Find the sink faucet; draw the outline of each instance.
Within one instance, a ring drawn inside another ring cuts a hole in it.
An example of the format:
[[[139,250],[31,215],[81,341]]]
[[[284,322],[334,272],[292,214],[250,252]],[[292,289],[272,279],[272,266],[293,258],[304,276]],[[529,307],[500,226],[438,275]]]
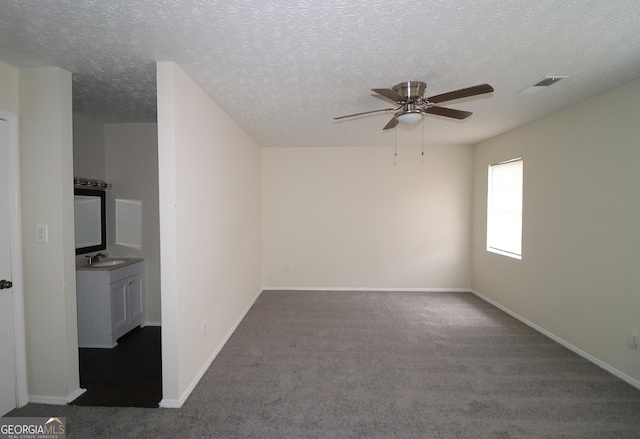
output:
[[[93,256],[86,256],[86,257],[88,260],[88,265],[91,265],[96,262],[99,262],[99,258],[101,257],[105,259],[107,258],[107,256],[101,253],[99,253]]]

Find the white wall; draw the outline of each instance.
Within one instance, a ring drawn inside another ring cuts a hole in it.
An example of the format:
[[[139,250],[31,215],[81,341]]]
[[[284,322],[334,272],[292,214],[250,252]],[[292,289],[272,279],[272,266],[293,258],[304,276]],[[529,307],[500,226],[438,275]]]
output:
[[[157,65],[160,213],[162,275],[163,406],[178,406],[182,404],[230,334],[261,290],[261,179],[259,146],[196,84],[173,62],[162,62]],[[202,333],[203,323],[207,329],[205,338]]]
[[[396,158],[392,149],[335,147],[319,148],[263,148],[263,280],[266,288],[441,289],[468,289],[470,285],[471,197],[472,151],[471,146],[426,146],[424,159],[420,155],[420,149],[415,147],[400,148]]]
[[[639,80],[475,146],[474,164],[474,206],[472,268],[472,285],[475,290],[620,373],[640,385],[640,352],[627,347],[628,333],[640,333],[640,203],[640,111],[640,82]],[[486,252],[486,216],[487,168],[489,164],[518,156],[524,158],[523,255],[520,261]],[[486,281],[487,273],[491,273],[491,284]]]
[[[160,273],[160,241],[158,199],[158,148],[157,123],[112,123],[104,125],[105,141],[105,179],[114,185],[107,193],[108,250],[111,257],[140,257],[145,259],[146,322],[150,324],[161,324]],[[116,244],[116,237],[115,199],[142,201],[142,228],[141,233],[142,249]]]
[[[103,123],[94,121],[88,116],[76,113],[73,113],[73,163],[74,177],[105,180],[105,128]]]
[[[19,70],[16,68],[10,65],[0,61],[0,109],[16,114],[19,112],[19,98],[18,93],[19,85]]]
[[[78,395],[79,388],[75,285],[74,229],[73,206],[73,176],[71,74],[58,68],[22,69],[19,74],[20,143],[23,261],[28,379],[30,401],[62,403]],[[49,243],[35,243],[35,224],[48,224]]]

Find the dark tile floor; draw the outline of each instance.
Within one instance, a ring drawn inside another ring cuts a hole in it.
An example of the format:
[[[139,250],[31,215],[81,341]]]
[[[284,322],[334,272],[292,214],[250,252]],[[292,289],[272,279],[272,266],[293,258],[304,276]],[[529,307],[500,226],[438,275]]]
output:
[[[162,396],[161,337],[161,327],[146,327],[135,329],[118,340],[118,345],[112,349],[79,348],[80,376],[80,386],[88,390],[71,404],[82,406],[136,407],[157,408]]]

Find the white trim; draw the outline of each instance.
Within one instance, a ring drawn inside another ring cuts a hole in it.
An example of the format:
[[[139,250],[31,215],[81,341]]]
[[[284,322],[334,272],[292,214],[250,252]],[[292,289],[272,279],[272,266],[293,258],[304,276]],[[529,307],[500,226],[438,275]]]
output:
[[[580,349],[563,339],[537,325],[480,293],[474,290],[470,290],[473,294],[498,308],[532,328],[562,345],[577,354],[631,385],[639,389],[640,389],[640,381],[630,376],[608,364],[586,352]]]
[[[254,297],[240,316],[228,332],[224,338],[194,378],[186,390],[182,394],[179,399],[168,399],[164,398],[159,402],[159,407],[164,408],[180,408],[188,398],[198,383],[211,365],[214,360],[246,315],[262,292],[261,289]]]
[[[493,253],[519,260],[522,260],[522,256],[519,254],[502,250],[499,249],[494,247],[487,246],[486,250],[489,252]]]
[[[37,395],[29,395],[29,403],[43,404],[52,405],[66,405],[72,402],[87,391],[83,388],[78,388],[68,396],[64,397],[43,396]]]
[[[11,275],[13,296],[13,310],[15,345],[16,377],[16,399],[17,407],[21,407],[27,404],[29,400],[27,381],[26,350],[25,322],[24,317],[24,302],[21,231],[21,212],[19,182],[19,156],[18,119],[15,114],[0,110],[0,117],[9,124],[10,140],[9,151],[10,193],[11,199],[9,204],[11,239],[11,261],[12,271]]]
[[[63,405],[66,405],[73,401],[85,392],[87,391],[87,389],[79,388],[75,390],[67,397],[61,396],[49,396],[33,395],[29,395],[29,402],[33,404]]]
[[[163,408],[176,409],[181,408],[185,401],[186,401],[186,397],[182,397],[179,399],[168,399],[164,398],[160,401],[159,406],[159,408]],[[193,390],[192,388],[191,391]]]
[[[87,391],[87,389],[83,388],[78,388],[67,397],[67,403],[71,403],[72,402]]]
[[[268,286],[263,288],[264,291],[308,291],[312,292],[323,291],[348,291],[365,292],[369,291],[374,292],[473,292],[470,288],[466,287],[456,288],[373,288],[351,287],[305,287],[283,286],[278,287],[276,286]]]
[[[65,397],[42,396],[38,395],[29,395],[29,403],[41,404],[54,405],[67,405],[68,403],[67,398]]]
[[[501,165],[510,163],[518,161],[523,161],[523,158],[521,157],[518,157],[514,158],[502,161],[495,163],[490,164],[489,167]]]
[[[145,322],[144,324],[145,328],[147,326],[157,327],[161,327],[162,326],[161,322]]]

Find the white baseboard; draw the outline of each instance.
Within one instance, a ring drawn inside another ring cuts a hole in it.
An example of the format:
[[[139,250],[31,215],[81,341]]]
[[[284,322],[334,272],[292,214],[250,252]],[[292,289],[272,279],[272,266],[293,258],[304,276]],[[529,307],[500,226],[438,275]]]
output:
[[[159,408],[172,408],[174,409],[181,408],[183,404],[186,400],[186,398],[181,398],[180,400],[174,399],[168,399],[164,398],[160,401],[159,406]]]
[[[469,287],[459,288],[384,288],[340,287],[300,287],[284,286],[278,287],[272,286],[268,286],[263,288],[264,291],[312,291],[310,292],[319,291],[346,291],[365,292],[369,291],[376,292],[473,292]]]
[[[29,395],[29,403],[43,404],[54,405],[64,405],[68,404],[67,398],[65,397],[40,396],[38,395]]]
[[[70,403],[72,402],[87,391],[88,390],[83,388],[79,388],[77,389],[71,393],[67,399],[67,402]]]
[[[161,322],[144,322],[144,326],[160,327],[162,326]]]
[[[253,298],[238,319],[227,333],[222,341],[214,351],[187,388],[180,397],[179,399],[167,399],[163,398],[159,403],[159,407],[164,408],[180,408],[188,398],[196,386],[219,353],[236,329],[253,305],[263,290],[260,290]]]
[[[54,405],[65,405],[73,401],[87,391],[83,388],[78,388],[67,397],[57,397],[47,396],[33,395],[29,395],[29,403],[43,404]]]
[[[562,345],[577,354],[631,385],[639,389],[640,389],[640,381],[635,379],[621,371],[586,352],[580,349],[563,339],[537,325],[521,316],[491,299],[474,290],[470,290],[473,294],[503,311],[530,327]]]

